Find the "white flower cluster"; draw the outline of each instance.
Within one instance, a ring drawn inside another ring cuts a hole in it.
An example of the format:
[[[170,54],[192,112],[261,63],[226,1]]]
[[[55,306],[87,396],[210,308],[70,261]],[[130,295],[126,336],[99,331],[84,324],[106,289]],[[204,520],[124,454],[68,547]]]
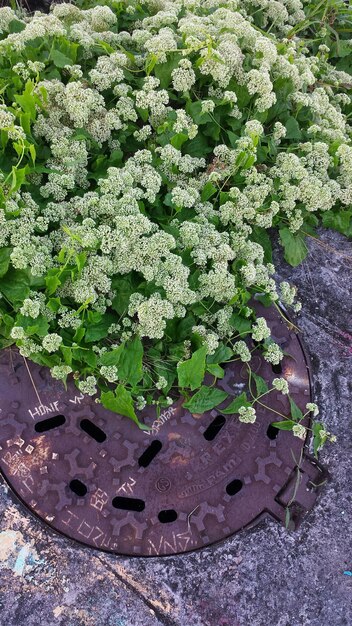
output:
[[[247,407],[244,406],[240,407],[238,412],[239,414],[239,421],[243,423],[254,423],[256,420],[256,412],[254,408],[252,407]]]
[[[257,342],[260,342],[265,339],[269,337],[270,337],[271,332],[266,322],[265,318],[261,317],[257,317],[256,321],[252,326],[252,339]]]
[[[278,365],[282,359],[283,357],[283,353],[281,349],[278,344],[274,343],[270,343],[266,348],[266,349],[264,353],[264,358],[265,360],[273,365]]]
[[[138,329],[141,336],[145,336],[151,338],[162,338],[163,336],[166,325],[166,320],[174,318],[174,308],[172,304],[166,300],[161,298],[159,293],[154,294],[147,299],[136,293],[130,297],[130,304],[128,312],[132,316],[136,314],[138,319],[139,324]]]
[[[96,394],[97,392],[96,384],[97,382],[96,378],[93,376],[87,376],[86,380],[82,380],[78,381],[78,387],[82,393],[92,396]]]
[[[59,365],[61,366],[56,366],[52,367],[50,371],[53,378],[60,380],[66,380],[67,376],[72,372],[72,368],[70,366],[66,365]]]
[[[114,53],[109,56],[102,56],[98,58],[95,68],[90,71],[89,75],[92,82],[99,91],[103,91],[122,81],[124,77],[123,67],[127,65],[127,56],[121,53]]]
[[[59,348],[62,343],[63,340],[61,336],[60,336],[56,333],[50,333],[44,337],[42,341],[42,345],[45,350],[50,353],[55,352]]]
[[[307,411],[312,412],[314,417],[316,417],[319,413],[319,407],[314,403],[307,403],[306,406]]]
[[[196,81],[196,76],[194,71],[192,67],[192,63],[187,59],[181,59],[179,63],[177,68],[172,71],[172,81],[173,87],[176,91],[183,92],[187,91],[193,86]]]
[[[274,378],[272,382],[272,386],[283,394],[286,395],[289,393],[289,389],[288,382],[283,378]]]
[[[294,436],[299,438],[303,440],[305,440],[307,434],[307,430],[303,425],[299,424],[295,424],[294,426],[293,424],[292,431]]]
[[[213,332],[209,332],[204,325],[192,326],[192,333],[198,334],[202,340],[202,344],[207,348],[207,354],[213,354],[217,348],[219,344],[219,338],[217,334]]]
[[[236,355],[237,353],[242,361],[246,363],[251,361],[251,353],[246,343],[242,340],[239,341],[236,341],[233,346],[233,349]]]

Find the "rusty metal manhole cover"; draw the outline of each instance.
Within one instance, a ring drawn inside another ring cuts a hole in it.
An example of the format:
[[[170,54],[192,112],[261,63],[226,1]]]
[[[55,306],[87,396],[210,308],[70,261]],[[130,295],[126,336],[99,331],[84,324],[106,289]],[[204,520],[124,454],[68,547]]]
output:
[[[73,383],[69,383],[66,391],[61,383],[52,379],[48,369],[32,364],[28,368],[16,349],[6,349],[0,355],[0,468],[10,486],[26,506],[55,530],[92,547],[127,555],[163,555],[180,553],[199,548],[220,540],[268,515],[284,523],[289,509],[291,527],[297,525],[306,511],[313,506],[323,475],[321,467],[304,453],[303,442],[288,432],[273,429],[274,414],[258,406],[256,424],[241,424],[235,416],[222,416],[220,408],[194,417],[181,406],[182,399],[163,412],[158,419],[149,412],[144,421],[153,428],[149,433],[142,432],[128,420],[108,411],[89,397],[79,393]],[[302,410],[310,399],[310,383],[307,359],[297,335],[289,330],[276,310],[257,306],[258,313],[265,316],[274,338],[290,356],[285,356],[282,362],[282,374],[288,380],[293,398]],[[218,386],[233,394],[243,390],[247,377],[245,368],[239,362],[227,366],[225,377]],[[251,367],[269,383],[277,374],[255,351]],[[289,414],[288,399],[273,391],[265,401],[281,412]]]

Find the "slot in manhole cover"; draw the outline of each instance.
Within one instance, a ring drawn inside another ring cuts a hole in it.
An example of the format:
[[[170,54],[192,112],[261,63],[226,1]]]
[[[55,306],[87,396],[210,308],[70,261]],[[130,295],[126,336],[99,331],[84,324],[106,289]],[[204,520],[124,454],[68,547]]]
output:
[[[52,379],[48,369],[31,363],[28,368],[16,349],[5,349],[0,355],[0,467],[9,485],[26,506],[55,530],[92,547],[127,555],[163,555],[179,553],[203,547],[226,537],[268,515],[285,524],[289,507],[292,527],[298,524],[305,512],[313,506],[323,475],[323,469],[303,452],[304,442],[285,431],[278,431],[270,426],[276,416],[258,405],[256,424],[241,424],[236,416],[222,415],[220,408],[194,417],[182,405],[181,400],[162,412],[158,419],[150,411],[145,413],[145,422],[153,429],[148,433],[141,431],[129,420],[109,412],[89,397],[81,395],[71,381],[66,390],[61,383]],[[282,374],[289,382],[292,398],[302,410],[311,397],[307,358],[296,334],[288,329],[276,309],[266,309],[259,304],[256,311],[267,318],[273,337],[288,354],[282,361]],[[247,380],[246,367],[235,361],[227,367],[225,377],[218,386],[235,395],[244,389]],[[279,374],[256,351],[252,360],[251,367],[269,383]],[[272,392],[265,401],[282,413],[289,415],[288,398],[277,392]]]

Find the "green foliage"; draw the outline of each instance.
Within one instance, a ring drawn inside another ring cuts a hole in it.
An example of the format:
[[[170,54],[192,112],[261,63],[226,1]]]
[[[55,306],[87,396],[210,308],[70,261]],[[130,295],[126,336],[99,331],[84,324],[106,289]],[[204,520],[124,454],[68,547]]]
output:
[[[220,411],[224,414],[234,414],[238,413],[239,409],[242,407],[250,407],[251,403],[247,401],[247,396],[246,392],[243,392],[233,400],[231,402],[228,406]]]
[[[323,225],[327,228],[331,228],[343,234],[348,237],[352,237],[352,210],[342,210],[338,211],[327,211],[323,213],[322,217],[322,221]]]
[[[301,263],[306,257],[308,253],[308,249],[305,242],[305,237],[300,234],[294,234],[287,228],[285,227],[280,229],[279,233],[281,242],[284,248],[284,256],[286,261],[291,265],[295,267]]]
[[[11,304],[14,310],[18,310],[24,299],[28,297],[30,290],[30,285],[29,272],[24,270],[18,270],[10,268],[6,274],[0,279],[0,291],[3,295]]]
[[[196,414],[200,414],[210,410],[222,403],[228,396],[227,392],[225,392],[215,387],[201,386],[199,390],[191,397],[191,399],[184,403],[183,407],[187,408],[191,413]]]
[[[206,363],[206,357],[207,351],[205,345],[194,352],[191,358],[182,362],[177,366],[178,382],[181,389],[189,388],[193,391],[199,387],[204,379]]]
[[[127,417],[134,421],[142,430],[149,430],[146,426],[140,422],[135,412],[133,399],[131,393],[124,386],[119,384],[114,392],[110,391],[101,393],[101,400],[102,404],[106,409]]]
[[[10,256],[12,251],[11,247],[0,248],[0,278],[4,276],[7,272],[9,268],[10,262]]]
[[[284,421],[273,422],[272,425],[273,426],[278,429],[283,430],[291,431],[293,426],[297,423],[296,422],[292,420],[282,420]]]
[[[85,337],[85,342],[88,343],[96,342],[106,337],[107,335],[108,329],[117,319],[111,314],[106,314],[102,315],[99,313],[91,311],[88,311],[87,317]]]
[[[220,343],[213,354],[207,356],[207,364],[218,364],[223,363],[231,359],[233,355],[233,350],[229,347],[222,343]]]
[[[119,378],[123,382],[135,387],[143,376],[143,370],[142,366],[143,358],[143,346],[140,338],[136,336],[133,340],[125,343],[123,350],[121,350],[120,357],[117,365]]]
[[[268,387],[266,383],[263,378],[252,371],[251,373],[251,377],[253,378],[255,383],[257,396],[259,396],[268,392]]]
[[[326,432],[323,424],[319,422],[315,422],[312,427],[313,437],[313,449],[315,457],[318,457],[318,452],[324,445],[328,438],[328,434]]]
[[[291,416],[295,421],[299,421],[303,418],[303,414],[301,410],[290,396],[289,399],[291,412]]]

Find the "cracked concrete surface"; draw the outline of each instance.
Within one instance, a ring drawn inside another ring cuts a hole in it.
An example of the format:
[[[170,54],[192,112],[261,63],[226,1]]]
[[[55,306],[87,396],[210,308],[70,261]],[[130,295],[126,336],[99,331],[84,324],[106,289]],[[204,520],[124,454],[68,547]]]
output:
[[[4,483],[0,484],[0,622],[1,626],[198,626],[352,626],[352,577],[344,574],[344,570],[352,570],[352,560],[351,419],[350,400],[352,359],[351,290],[352,245],[340,234],[324,231],[320,242],[309,240],[310,255],[300,268],[292,269],[278,259],[279,279],[289,279],[298,286],[304,309],[298,321],[312,359],[315,399],[320,406],[322,418],[330,430],[338,436],[337,443],[326,448],[319,459],[330,471],[330,479],[313,511],[309,514],[298,531],[291,533],[268,520],[252,531],[246,531],[219,545],[183,556],[148,559],[119,558],[78,546],[56,535],[27,513],[8,491]]]

